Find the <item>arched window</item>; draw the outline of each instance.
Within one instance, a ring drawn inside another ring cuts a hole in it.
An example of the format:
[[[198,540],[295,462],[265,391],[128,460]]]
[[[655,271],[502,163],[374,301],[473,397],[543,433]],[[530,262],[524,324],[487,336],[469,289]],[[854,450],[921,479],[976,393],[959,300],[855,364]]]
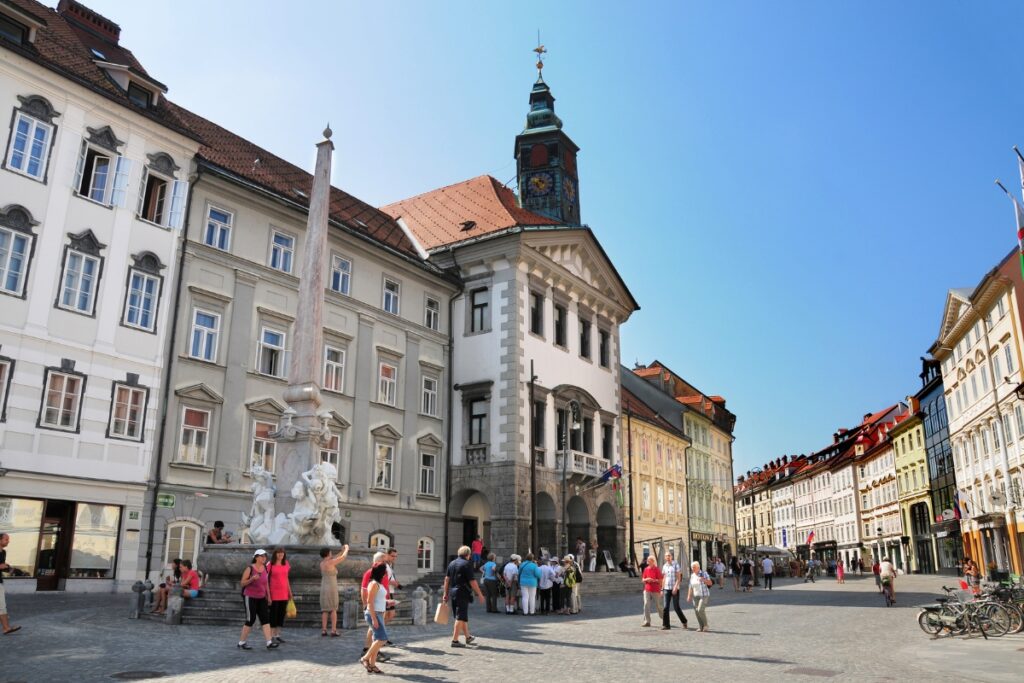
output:
[[[386,531],[376,531],[369,536],[369,545],[370,549],[376,552],[387,552],[388,549],[393,546],[392,537]]]
[[[419,539],[417,543],[417,571],[428,572],[433,571],[433,561],[434,543],[432,539],[424,537]]]
[[[190,559],[195,566],[201,542],[202,527],[198,524],[187,521],[171,522],[167,527],[164,563],[168,564],[174,559]]]

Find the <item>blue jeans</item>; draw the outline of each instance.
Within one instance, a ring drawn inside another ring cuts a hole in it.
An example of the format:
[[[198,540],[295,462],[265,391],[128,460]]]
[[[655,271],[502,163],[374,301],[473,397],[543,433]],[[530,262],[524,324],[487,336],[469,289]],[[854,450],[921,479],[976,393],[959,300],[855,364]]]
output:
[[[384,621],[384,612],[376,612],[378,627],[374,629],[370,613],[367,609],[364,613],[365,620],[373,633],[373,639],[377,641],[388,641],[388,636]]]

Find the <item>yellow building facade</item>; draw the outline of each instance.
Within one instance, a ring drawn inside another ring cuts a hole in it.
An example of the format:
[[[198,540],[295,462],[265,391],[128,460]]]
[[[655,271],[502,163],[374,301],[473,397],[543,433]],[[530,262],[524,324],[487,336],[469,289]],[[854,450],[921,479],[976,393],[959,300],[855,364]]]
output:
[[[623,387],[621,426],[624,449],[622,460],[631,495],[624,495],[624,517],[627,521],[627,543],[641,560],[646,554],[656,554],[660,559],[665,551],[671,551],[679,563],[685,563],[689,536],[687,507],[686,470],[686,453],[691,443],[690,439],[657,414],[654,410]]]
[[[893,446],[897,479],[898,497],[903,531],[902,542],[909,571],[916,573],[936,573],[936,553],[935,540],[929,528],[934,518],[930,492],[930,480],[927,467],[924,429],[916,399],[910,397],[910,416],[895,426],[889,433]]]

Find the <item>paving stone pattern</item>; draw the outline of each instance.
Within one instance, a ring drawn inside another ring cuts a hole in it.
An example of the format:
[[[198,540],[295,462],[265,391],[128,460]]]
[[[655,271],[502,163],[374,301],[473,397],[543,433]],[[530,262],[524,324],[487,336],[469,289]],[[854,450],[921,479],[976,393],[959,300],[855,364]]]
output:
[[[415,682],[505,680],[514,672],[515,679],[548,680],[568,667],[572,680],[714,680],[807,681],[827,679],[869,681],[1019,681],[1024,636],[1007,636],[1001,639],[930,639],[916,626],[917,605],[931,601],[947,577],[902,577],[898,584],[898,605],[887,610],[869,578],[853,579],[841,587],[830,579],[809,585],[781,578],[772,592],[734,593],[731,587],[713,591],[709,615],[712,632],[681,631],[674,615],[672,631],[641,627],[642,604],[639,594],[584,598],[584,613],[571,617],[529,617],[485,613],[478,602],[471,605],[471,628],[481,644],[465,649],[450,649],[448,627],[393,627],[393,660],[380,666],[392,677]],[[285,630],[286,645],[268,653],[257,636],[250,637],[252,652],[235,649],[239,627],[190,625],[176,626],[126,618],[126,595],[8,595],[13,621],[25,627],[18,635],[0,636],[0,683],[161,679],[224,683],[268,675],[276,683],[367,677],[356,661],[362,645],[362,632],[347,631],[340,639],[321,638],[318,629]],[[696,618],[688,611],[691,627]]]

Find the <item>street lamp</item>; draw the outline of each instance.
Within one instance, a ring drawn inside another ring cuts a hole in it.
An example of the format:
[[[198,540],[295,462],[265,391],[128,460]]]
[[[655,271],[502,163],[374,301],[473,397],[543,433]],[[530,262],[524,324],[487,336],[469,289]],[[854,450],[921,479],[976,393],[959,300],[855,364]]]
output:
[[[878,537],[877,545],[878,551],[877,561],[880,562],[883,558],[882,547],[883,541],[882,537],[883,531],[882,527],[878,526],[876,530]]]
[[[570,454],[569,447],[569,439],[570,419],[572,431],[578,431],[581,427],[580,418],[581,408],[580,403],[573,398],[567,402],[570,410],[569,420],[563,420],[562,447],[562,466],[561,495],[563,555],[567,554],[569,549],[567,530],[568,521],[567,506],[566,482],[567,462]]]

